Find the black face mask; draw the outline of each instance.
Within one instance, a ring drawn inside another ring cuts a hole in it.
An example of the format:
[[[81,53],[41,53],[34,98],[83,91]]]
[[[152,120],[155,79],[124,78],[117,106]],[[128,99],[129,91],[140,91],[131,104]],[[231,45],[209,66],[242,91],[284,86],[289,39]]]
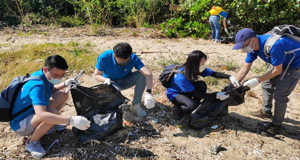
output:
[[[130,61],[126,62],[122,62],[117,64],[122,67],[122,66],[126,66],[129,62]]]

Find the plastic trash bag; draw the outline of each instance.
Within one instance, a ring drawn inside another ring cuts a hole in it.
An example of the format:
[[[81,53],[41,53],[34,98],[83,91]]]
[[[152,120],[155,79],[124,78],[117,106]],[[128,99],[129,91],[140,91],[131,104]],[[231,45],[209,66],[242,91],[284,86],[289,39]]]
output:
[[[228,85],[230,86],[225,87],[222,91],[228,92],[230,94],[229,98],[223,101],[217,99],[215,100],[211,100],[205,99],[194,111],[190,113],[190,124],[189,122],[190,127],[196,129],[200,129],[210,124],[216,120],[220,119],[223,116],[228,114],[228,106],[235,106],[243,103],[245,94],[251,88],[242,86],[238,87],[240,88],[235,88],[234,89],[232,85]]]
[[[121,94],[114,86],[110,85],[101,84],[89,88],[78,85],[73,86],[71,89],[72,98],[74,103],[77,114],[83,116],[87,118],[91,121],[91,127],[84,131],[78,129],[74,127],[72,129],[75,135],[78,137],[80,144],[83,144],[90,141],[99,141],[103,140],[106,136],[111,135],[117,131],[122,128],[123,119],[122,115],[122,111],[121,107],[128,102],[128,99]]]

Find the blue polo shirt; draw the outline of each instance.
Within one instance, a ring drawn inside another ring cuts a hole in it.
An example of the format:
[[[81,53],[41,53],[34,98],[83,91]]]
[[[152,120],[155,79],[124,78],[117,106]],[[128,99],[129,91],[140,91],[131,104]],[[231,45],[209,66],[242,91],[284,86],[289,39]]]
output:
[[[193,84],[195,83],[195,81],[191,81],[186,78],[183,74],[179,73],[175,73],[173,77],[172,77],[170,81],[170,85],[166,92],[167,96],[167,97],[170,101],[179,94],[181,93],[185,93],[193,91],[195,88]],[[203,77],[210,76],[214,73],[213,72],[211,69],[207,68],[205,68],[205,70],[199,75]],[[184,71],[184,66],[183,68],[178,69]]]
[[[224,18],[226,18],[227,20],[228,15],[226,11],[222,11],[217,15],[220,19],[220,20]],[[220,15],[221,15],[221,16],[220,17]]]
[[[118,80],[123,78],[128,75],[132,70],[134,66],[137,70],[138,70],[142,68],[144,65],[138,57],[133,53],[132,53],[129,61],[127,65],[125,66],[120,67],[117,63],[114,57],[114,53],[113,50],[108,50],[104,52],[97,58],[96,68],[100,71],[104,72],[102,76],[108,78],[109,78],[112,80]]]
[[[277,66],[281,64],[283,64],[283,69],[285,69],[292,58],[294,54],[289,54],[285,55],[285,52],[288,51],[295,49],[300,48],[300,43],[293,40],[293,39],[286,37],[282,37],[277,41],[275,42],[270,51],[270,57],[267,57],[264,53],[263,49],[266,42],[270,35],[258,35],[259,46],[259,50],[258,51],[254,51],[247,53],[247,56],[245,62],[247,63],[251,63],[259,57],[264,61],[273,65],[273,66]],[[290,66],[290,68],[295,68],[300,67],[300,51],[297,51],[295,56]]]
[[[14,105],[12,112],[12,114],[14,114],[23,109],[31,105],[33,106],[36,105],[42,105],[47,107],[48,109],[49,102],[49,98],[50,100],[52,90],[54,86],[54,85],[49,82],[45,76],[42,69],[40,70],[35,72],[30,76],[42,76],[46,82],[48,87],[48,89],[46,85],[43,80],[31,80],[24,84],[20,91],[19,92]],[[18,116],[13,119],[10,124],[11,128],[15,131],[19,129],[20,127],[18,123],[29,115],[35,113],[34,108],[32,107]],[[47,92],[46,97],[45,95],[47,89]]]

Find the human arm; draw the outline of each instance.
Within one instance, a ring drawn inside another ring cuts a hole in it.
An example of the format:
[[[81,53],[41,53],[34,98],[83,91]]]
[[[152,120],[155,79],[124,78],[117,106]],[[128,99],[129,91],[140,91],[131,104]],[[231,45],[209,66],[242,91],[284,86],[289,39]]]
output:
[[[252,62],[250,63],[245,63],[241,69],[240,69],[238,73],[235,77],[240,83],[246,76],[250,70],[251,66],[252,66]]]
[[[214,71],[211,76],[217,78],[222,78],[229,79],[231,75],[225,74],[226,73],[216,72]]]
[[[77,128],[81,130],[85,130],[89,128],[91,123],[86,117],[80,116],[62,116],[54,113],[58,111],[55,109],[47,109],[46,106],[40,105],[34,105],[35,114],[37,119],[37,121],[33,121],[32,124],[34,128],[41,122],[44,122],[50,124],[65,124],[72,125]]]
[[[93,75],[96,80],[103,83],[106,81],[104,80],[110,79],[102,76],[104,72],[103,71],[99,71],[96,67]]]
[[[146,79],[146,90],[148,89],[152,90],[153,84],[153,76],[151,72],[149,71],[147,67],[143,66],[139,71]]]

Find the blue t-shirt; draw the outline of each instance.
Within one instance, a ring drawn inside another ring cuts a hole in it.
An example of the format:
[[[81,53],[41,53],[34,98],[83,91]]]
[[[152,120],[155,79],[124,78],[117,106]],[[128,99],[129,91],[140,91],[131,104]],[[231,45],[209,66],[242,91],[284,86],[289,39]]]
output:
[[[222,11],[217,15],[220,19],[221,21],[224,17],[225,18],[227,19],[228,15],[227,12],[223,11]],[[221,15],[221,16],[220,17],[220,15]]]
[[[167,97],[170,101],[179,94],[181,93],[185,93],[193,91],[195,88],[193,84],[194,84],[194,81],[191,81],[186,78],[183,74],[179,73],[175,73],[173,77],[171,78],[170,82],[170,86],[168,87],[166,92],[167,96]],[[213,72],[211,69],[208,68],[204,68],[206,69],[199,75],[203,77],[210,76],[214,73]],[[184,66],[183,68],[178,69],[184,71]]]
[[[270,35],[258,35],[259,45],[259,51],[254,51],[247,53],[247,56],[245,62],[247,63],[251,63],[255,60],[256,60],[258,55],[263,61],[264,61],[273,65],[273,66],[277,66],[281,64],[283,64],[283,69],[285,69],[292,58],[294,54],[289,54],[285,55],[285,52],[288,51],[295,49],[300,48],[300,43],[297,42],[287,37],[282,37],[277,41],[275,42],[270,51],[270,57],[267,57],[264,53],[263,49],[266,42]],[[300,51],[297,51],[295,56],[290,66],[290,68],[295,68],[300,67]]]
[[[98,55],[97,61],[96,68],[100,71],[104,72],[102,76],[108,78],[109,78],[112,80],[118,80],[123,78],[128,75],[132,70],[134,66],[137,70],[138,70],[142,68],[144,65],[138,57],[133,53],[132,53],[129,61],[127,65],[125,66],[120,67],[117,63],[114,57],[114,53],[113,50],[108,50],[104,52],[99,56]]]
[[[23,109],[31,105],[33,106],[36,105],[42,105],[47,107],[48,109],[49,102],[49,98],[50,100],[52,90],[54,86],[54,85],[49,82],[45,76],[42,69],[40,70],[35,72],[30,76],[42,76],[47,84],[48,85],[45,84],[43,80],[31,80],[24,84],[20,91],[19,92],[14,105],[12,112],[12,114],[14,114]],[[18,123],[29,115],[35,113],[34,109],[32,106],[31,108],[21,114],[13,119],[10,124],[11,128],[15,131],[19,129],[20,127]],[[47,93],[46,95],[46,91],[47,89]]]

